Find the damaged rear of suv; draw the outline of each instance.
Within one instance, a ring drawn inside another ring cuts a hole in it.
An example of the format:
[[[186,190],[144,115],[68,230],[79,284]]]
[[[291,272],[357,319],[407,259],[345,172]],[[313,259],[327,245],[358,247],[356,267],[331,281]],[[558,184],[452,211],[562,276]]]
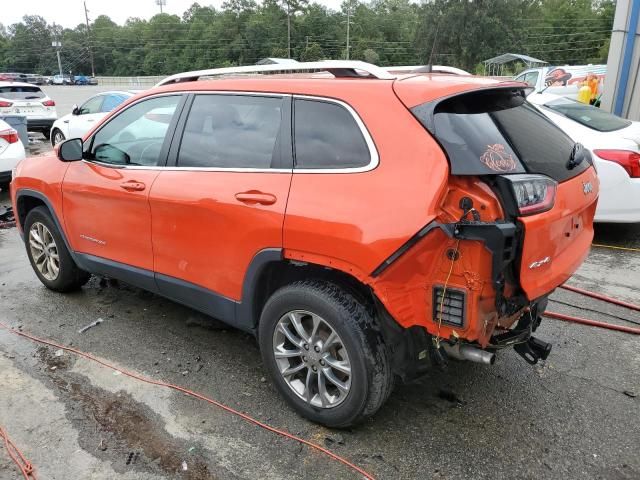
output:
[[[526,102],[523,84],[445,75],[410,75],[397,78],[380,68],[359,62],[321,62],[200,71],[174,75],[122,105],[83,139],[70,139],[56,148],[57,158],[30,158],[17,168],[11,196],[33,269],[46,287],[63,292],[80,287],[92,273],[115,277],[195,308],[257,336],[266,370],[287,402],[306,418],[333,427],[352,425],[375,413],[389,397],[396,379],[409,380],[452,359],[492,364],[501,349],[512,347],[531,364],[547,357],[552,345],[534,336],[550,293],[570,277],[588,254],[599,184],[589,155]],[[278,73],[294,69],[310,74],[287,77]],[[275,75],[248,76],[275,70]]]

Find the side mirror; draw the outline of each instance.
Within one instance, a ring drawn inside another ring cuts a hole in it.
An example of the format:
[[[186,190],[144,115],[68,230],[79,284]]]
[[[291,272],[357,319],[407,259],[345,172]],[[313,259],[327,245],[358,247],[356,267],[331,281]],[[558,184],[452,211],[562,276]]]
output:
[[[81,138],[77,138],[67,140],[60,144],[58,151],[58,157],[61,161],[65,162],[69,162],[82,160],[83,156],[83,143]]]
[[[72,108],[72,115],[79,115],[79,108],[77,104],[74,104]]]

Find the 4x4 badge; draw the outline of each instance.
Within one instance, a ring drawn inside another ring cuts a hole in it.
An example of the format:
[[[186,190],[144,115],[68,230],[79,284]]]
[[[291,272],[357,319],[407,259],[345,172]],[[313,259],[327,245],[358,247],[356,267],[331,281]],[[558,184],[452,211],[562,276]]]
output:
[[[583,182],[583,193],[586,195],[593,192],[593,187],[591,182]]]

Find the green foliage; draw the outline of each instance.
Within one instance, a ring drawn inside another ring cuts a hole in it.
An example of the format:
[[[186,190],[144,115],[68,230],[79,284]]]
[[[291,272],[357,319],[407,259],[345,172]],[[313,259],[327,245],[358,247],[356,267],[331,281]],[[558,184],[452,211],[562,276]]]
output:
[[[424,64],[433,56],[433,63],[461,67],[477,73],[484,73],[483,60],[506,52],[527,54],[555,64],[593,63],[606,61],[615,6],[614,0],[429,0],[419,4],[409,0],[345,0],[338,12],[321,5],[303,0],[226,0],[219,10],[194,3],[181,17],[165,14],[156,15],[149,20],[131,18],[123,25],[117,25],[108,16],[100,16],[93,21],[88,32],[85,24],[63,29],[36,15],[26,15],[20,23],[0,28],[0,71],[17,71],[50,74],[57,72],[57,60],[52,40],[62,41],[61,57],[64,71],[90,74],[90,49],[94,56],[96,75],[159,75],[188,70],[254,63],[264,57],[287,57],[288,20],[291,28],[291,57],[303,61],[346,58],[346,18],[350,16],[350,57],[382,65],[405,65]]]

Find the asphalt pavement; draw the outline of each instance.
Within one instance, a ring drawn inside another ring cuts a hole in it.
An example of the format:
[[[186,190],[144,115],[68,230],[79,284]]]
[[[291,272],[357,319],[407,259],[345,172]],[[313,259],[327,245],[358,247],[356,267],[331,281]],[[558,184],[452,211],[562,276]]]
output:
[[[494,366],[452,362],[446,371],[434,371],[418,381],[397,387],[382,410],[365,424],[349,430],[329,430],[302,419],[287,406],[267,379],[254,338],[172,302],[128,285],[94,277],[81,291],[61,296],[42,286],[31,269],[16,228],[0,231],[0,321],[16,329],[85,351],[127,370],[190,388],[258,419],[328,448],[381,479],[586,479],[640,479],[640,337],[548,319],[542,323],[537,336],[555,345],[549,359],[533,368],[512,351],[502,352]],[[358,474],[323,454],[262,429],[205,402],[126,377],[86,359],[18,337],[0,328],[0,424],[37,468],[40,479],[127,479],[362,478]],[[640,304],[640,253],[596,247],[569,284]],[[640,324],[640,314],[557,289],[548,308],[556,311],[624,325]],[[598,225],[596,243],[640,248],[640,226]],[[79,89],[90,96],[92,87],[52,87],[61,116],[67,92]],[[0,445],[0,479],[20,478]],[[81,334],[78,330],[100,318],[103,322]],[[8,204],[7,193],[0,193],[0,206]]]

